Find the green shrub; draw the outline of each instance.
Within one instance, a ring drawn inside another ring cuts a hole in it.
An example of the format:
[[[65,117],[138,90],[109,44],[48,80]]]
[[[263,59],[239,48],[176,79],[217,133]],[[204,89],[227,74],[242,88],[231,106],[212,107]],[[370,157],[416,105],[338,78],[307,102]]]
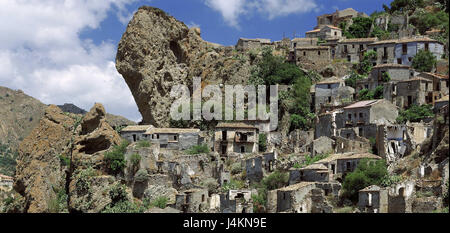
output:
[[[208,153],[210,152],[209,147],[205,144],[201,144],[203,145],[196,145],[190,148],[190,149],[186,151],[187,154],[194,155],[199,154]]]
[[[407,122],[407,121],[414,122],[419,122],[423,119],[430,117],[434,117],[433,110],[433,106],[428,104],[424,105],[420,106],[416,105],[412,105],[409,109],[399,111],[399,115],[397,119],[396,119],[399,124],[403,124]]]
[[[437,61],[435,57],[430,51],[420,50],[414,57],[412,61],[412,67],[416,70],[420,72],[431,72],[436,65]]]
[[[160,197],[159,197],[150,204],[151,207],[157,207],[161,209],[165,209],[167,205],[168,199],[167,197],[162,196]]]
[[[136,173],[135,178],[135,182],[142,183],[146,182],[148,179],[148,173],[146,169],[141,169]]]
[[[284,187],[288,185],[288,182],[289,176],[287,172],[281,172],[277,170],[268,176],[263,179],[262,182],[263,186],[268,190],[272,190],[277,189]]]
[[[231,166],[231,167],[230,171],[232,175],[235,175],[240,173],[244,170],[243,169],[240,162],[235,162],[237,163],[233,163]]]
[[[135,153],[134,155],[133,153],[130,157],[130,161],[133,167],[134,165],[134,167],[138,166],[141,160],[141,156],[139,154]]]
[[[356,88],[356,85],[357,81],[362,80],[366,78],[366,76],[362,75],[359,74],[354,71],[352,71],[350,75],[345,81],[346,86],[349,86],[353,88]]]
[[[147,148],[151,146],[150,142],[145,140],[140,140],[142,141],[137,142],[137,146],[135,147],[140,148]]]
[[[326,158],[329,157],[329,154],[317,154],[317,155],[313,157],[309,155],[306,155],[304,161],[300,164],[298,163],[294,165],[294,168],[302,168],[310,165],[316,162]]]
[[[265,152],[267,149],[267,135],[263,133],[261,133],[260,135],[259,133],[258,139],[258,143],[259,151],[261,152]]]
[[[224,192],[228,192],[230,190],[240,189],[244,187],[244,182],[240,180],[236,180],[232,178],[231,178],[229,182],[228,182],[222,186],[222,191]]]
[[[62,154],[59,155],[60,161],[61,166],[64,166],[69,167],[70,165],[70,159],[66,156]]]
[[[126,166],[125,155],[126,149],[128,145],[128,143],[125,139],[120,145],[115,145],[111,151],[105,153],[105,161],[109,169],[113,174],[117,174],[123,171],[124,167]]]
[[[382,185],[383,180],[388,174],[387,168],[385,160],[378,160],[376,161],[368,159],[361,159],[356,169],[352,172],[346,175],[343,184],[344,196],[355,202],[358,198],[358,191],[372,185]]]
[[[356,17],[354,18],[353,19],[353,24],[348,27],[348,29],[343,31],[344,35],[348,38],[365,38],[369,37],[369,33],[372,26],[372,18]]]

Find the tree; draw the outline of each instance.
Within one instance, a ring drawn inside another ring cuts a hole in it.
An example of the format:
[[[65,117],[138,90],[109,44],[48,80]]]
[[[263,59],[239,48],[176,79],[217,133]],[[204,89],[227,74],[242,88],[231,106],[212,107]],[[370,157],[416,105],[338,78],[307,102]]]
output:
[[[423,119],[429,117],[434,117],[433,110],[433,106],[429,104],[425,104],[427,105],[417,106],[419,105],[413,105],[408,109],[400,111],[399,114],[398,118],[396,119],[399,124],[402,124],[408,122],[406,121],[413,122],[419,122]]]
[[[120,145],[115,145],[111,151],[105,153],[105,161],[109,169],[113,174],[117,174],[121,172],[126,165],[126,163],[124,155],[126,151],[126,149],[129,144],[125,139]]]
[[[351,74],[350,75],[345,81],[346,86],[349,86],[353,88],[356,88],[356,85],[357,81],[361,80],[367,77],[362,75],[361,75],[356,72],[352,70]]]
[[[363,58],[358,65],[358,69],[357,70],[359,74],[366,75],[370,73],[373,67],[373,61],[377,59],[377,52],[371,50],[366,52],[365,51]]]
[[[435,66],[437,62],[436,58],[435,57],[430,51],[420,50],[414,57],[412,61],[412,67],[416,70],[420,72],[431,72],[432,70]]]
[[[348,29],[344,33],[347,38],[365,38],[369,36],[369,34],[372,24],[372,18],[356,17],[354,18],[353,19],[353,24],[348,27]]]
[[[421,8],[425,7],[425,3],[424,0],[395,0],[390,3],[390,8],[383,4],[383,7],[386,12],[391,13],[391,14],[396,12],[403,13],[408,13],[408,14],[412,12],[417,8]]]
[[[357,168],[346,176],[343,183],[344,196],[352,200],[352,201],[356,201],[358,197],[358,191],[372,185],[381,185],[385,177],[389,174],[387,170],[386,162],[385,160],[381,160],[361,159],[358,164]]]

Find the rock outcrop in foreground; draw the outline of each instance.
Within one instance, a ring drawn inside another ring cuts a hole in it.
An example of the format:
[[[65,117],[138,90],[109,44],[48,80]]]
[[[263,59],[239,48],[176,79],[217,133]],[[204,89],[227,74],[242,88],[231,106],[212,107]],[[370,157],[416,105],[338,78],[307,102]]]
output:
[[[98,212],[111,202],[108,195],[103,195],[115,181],[115,177],[103,175],[104,166],[103,159],[103,153],[112,146],[120,143],[120,137],[106,121],[106,113],[104,107],[100,104],[96,104],[83,118],[77,115],[64,114],[56,105],[50,105],[45,111],[45,115],[38,125],[20,145],[14,189],[23,197],[22,209],[14,210],[18,212],[39,213],[58,212],[65,211]],[[86,179],[86,176],[79,175],[87,173],[94,178],[89,183],[89,189],[87,193],[80,192],[80,179]]]
[[[230,47],[225,47],[203,41],[200,36],[200,28],[189,29],[186,25],[158,9],[150,7],[140,7],[130,22],[119,44],[116,59],[116,67],[127,83],[134,97],[145,123],[166,128],[169,124],[169,113],[171,104],[173,100],[170,96],[171,87],[178,84],[186,84],[191,87],[192,77],[201,77],[204,84],[212,84],[217,83],[230,84],[247,83],[245,76],[249,78],[251,61],[236,58],[239,54]]]

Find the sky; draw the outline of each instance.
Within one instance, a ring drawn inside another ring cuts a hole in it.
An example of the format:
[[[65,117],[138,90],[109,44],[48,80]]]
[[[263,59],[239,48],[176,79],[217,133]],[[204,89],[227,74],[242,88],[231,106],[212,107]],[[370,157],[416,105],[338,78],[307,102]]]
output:
[[[383,3],[388,5],[391,0],[94,0],[0,0],[0,86],[21,90],[46,104],[57,104],[72,103],[88,111],[97,102],[104,104],[107,112],[126,117],[131,120],[138,121],[142,118],[129,89],[124,80],[115,68],[115,57],[118,43],[135,11],[143,4],[159,8],[191,27],[200,27],[204,40],[225,45],[234,45],[240,37],[249,38],[267,38],[274,41],[287,37],[302,37],[316,25],[316,17],[321,14],[330,13],[350,7],[368,14],[381,9]]]

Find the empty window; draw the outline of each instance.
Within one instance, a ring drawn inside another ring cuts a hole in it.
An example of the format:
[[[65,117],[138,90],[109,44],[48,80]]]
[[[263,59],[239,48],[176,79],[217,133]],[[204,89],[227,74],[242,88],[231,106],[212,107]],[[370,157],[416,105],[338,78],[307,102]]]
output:
[[[362,137],[363,133],[363,130],[360,126],[359,128],[359,132],[358,132],[360,137]]]
[[[334,32],[335,37],[337,34],[337,32]]]
[[[227,131],[222,131],[222,140],[226,140],[227,138]]]
[[[359,117],[362,118],[363,118],[363,113],[359,113]]]
[[[344,53],[347,53],[348,51],[347,45],[344,45]]]
[[[318,53],[319,57],[321,54],[321,52],[319,50]]]
[[[350,62],[351,62],[351,56],[347,56],[347,61]]]
[[[331,97],[328,97],[328,103],[331,103]]]
[[[364,46],[362,45],[359,46],[360,51],[363,51],[364,50]]]
[[[202,198],[202,202],[205,202],[205,195],[203,193]]]
[[[398,64],[402,64],[402,59],[400,58],[398,58],[397,61]]]
[[[241,146],[240,151],[241,149],[241,153],[245,153],[245,146]]]
[[[331,84],[328,84],[327,87],[329,89],[331,89]]]
[[[304,56],[306,56],[306,52],[304,50],[303,55]]]
[[[351,114],[348,114],[348,119],[351,120],[352,116]]]
[[[352,48],[355,48],[355,45],[353,43]]]
[[[293,48],[297,47],[297,43],[294,43],[293,47],[295,47]]]
[[[407,54],[407,44],[402,44],[402,52],[403,54]]]
[[[429,51],[429,43],[425,43],[425,51]]]

